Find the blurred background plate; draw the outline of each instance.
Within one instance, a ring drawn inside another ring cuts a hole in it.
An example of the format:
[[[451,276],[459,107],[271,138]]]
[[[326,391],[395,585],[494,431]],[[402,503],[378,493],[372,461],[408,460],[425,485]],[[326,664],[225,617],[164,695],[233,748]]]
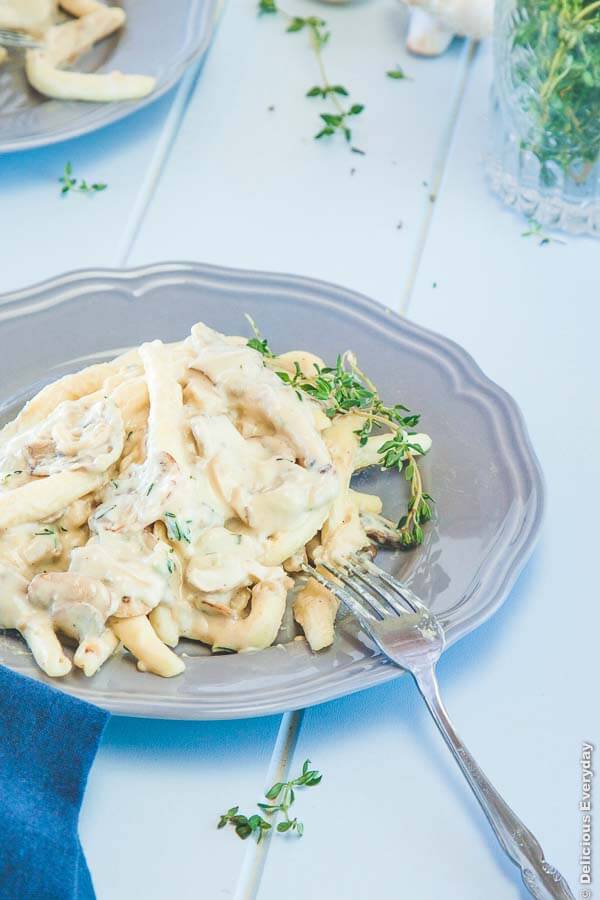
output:
[[[124,0],[111,5],[123,6],[128,16],[125,27],[97,44],[75,64],[74,69],[84,72],[107,72],[117,69],[125,73],[153,75],[157,80],[156,88],[150,95],[140,100],[110,103],[94,103],[53,100],[41,95],[29,85],[23,67],[23,54],[11,51],[9,61],[0,67],[0,153],[32,148],[71,139],[117,121],[159,98],[177,82],[189,64],[203,55],[208,49],[222,0]]]
[[[409,552],[381,552],[377,561],[406,581],[443,620],[451,643],[476,628],[502,604],[532,551],[542,518],[543,479],[517,406],[505,392],[485,377],[470,356],[454,343],[405,320],[375,302],[343,288],[300,277],[230,270],[189,263],[165,263],[124,271],[99,270],[76,272],[0,298],[0,423],[5,424],[42,385],[90,363],[111,358],[122,348],[159,337],[167,341],[182,339],[198,319],[229,334],[248,333],[245,312],[252,316],[277,353],[294,348],[310,349],[331,362],[343,350],[351,348],[387,403],[401,402],[422,413],[421,428],[433,437],[433,449],[422,464],[426,488],[436,499],[436,520],[427,528],[424,546]],[[341,615],[334,646],[314,655],[294,627],[289,610],[277,644],[265,651],[218,656],[196,643],[183,640],[176,651],[186,656],[186,672],[170,680],[137,671],[129,654],[114,657],[90,680],[77,670],[62,680],[51,680],[38,670],[19,635],[0,631],[0,663],[120,714],[189,719],[236,718],[274,713],[318,703],[397,677],[402,672],[384,660],[350,616]],[[356,478],[361,489],[382,495],[386,513],[397,517],[403,502],[404,481],[393,474],[372,470]]]

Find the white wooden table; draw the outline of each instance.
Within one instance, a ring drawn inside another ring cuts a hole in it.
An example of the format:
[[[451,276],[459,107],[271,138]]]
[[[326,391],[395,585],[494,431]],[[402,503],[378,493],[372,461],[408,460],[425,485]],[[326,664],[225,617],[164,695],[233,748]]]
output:
[[[342,9],[320,7],[308,0],[289,0],[292,11],[326,15],[334,35],[326,56],[331,71],[367,108],[356,124],[356,140],[368,155],[351,155],[343,144],[313,142],[317,111],[302,95],[317,78],[303,35],[286,36],[275,18],[256,19],[254,0],[229,1],[204,68],[190,73],[170,95],[128,121],[66,145],[0,159],[2,207],[0,291],[12,290],[75,267],[132,265],[169,258],[314,275],[356,289],[465,345],[489,375],[513,393],[525,414],[548,480],[548,512],[539,548],[504,608],[489,622],[447,653],[439,669],[447,702],[466,741],[506,798],[541,839],[549,859],[576,885],[578,875],[581,742],[598,736],[597,667],[598,598],[595,576],[598,489],[598,244],[582,238],[545,246],[522,236],[523,222],[499,206],[486,189],[482,172],[490,66],[489,49],[457,44],[439,61],[408,59],[403,49],[404,15],[394,0],[380,0]],[[93,769],[82,815],[81,834],[100,900],[230,898],[433,900],[506,900],[526,896],[440,740],[411,682],[403,680],[302,713],[259,720],[204,724],[112,719]],[[214,828],[218,814],[235,802],[248,809],[280,772],[297,769],[307,756],[324,772],[323,783],[299,801],[307,833],[302,841],[278,838],[259,847]],[[110,190],[93,199],[58,196],[57,179],[68,159],[80,177],[108,181]],[[391,81],[383,73],[399,62],[415,80]]]

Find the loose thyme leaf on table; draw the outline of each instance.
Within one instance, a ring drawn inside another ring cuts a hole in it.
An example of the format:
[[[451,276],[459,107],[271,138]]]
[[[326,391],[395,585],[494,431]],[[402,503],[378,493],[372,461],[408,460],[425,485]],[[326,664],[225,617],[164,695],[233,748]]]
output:
[[[419,423],[420,415],[399,404],[389,407],[382,402],[375,386],[359,368],[352,353],[347,352],[337,358],[335,367],[321,367],[314,364],[315,374],[310,376],[305,375],[296,362],[294,375],[273,369],[282,381],[295,389],[299,399],[307,396],[321,404],[324,412],[330,419],[337,415],[353,414],[364,418],[364,423],[356,432],[361,447],[382,428],[392,430],[392,437],[380,447],[380,464],[383,469],[396,469],[409,484],[409,496],[406,513],[399,519],[398,526],[402,546],[407,549],[423,542],[424,536],[422,526],[432,518],[432,497],[424,491],[422,480],[416,457],[424,452],[422,447],[411,440],[413,428]],[[255,334],[246,344],[261,353],[266,365],[276,366],[277,360],[252,319],[247,317]]]
[[[89,185],[85,179],[80,180],[73,177],[73,171],[71,162],[66,162],[64,169],[63,174],[58,180],[61,185],[61,195],[65,196],[70,193],[79,193],[91,196],[107,189],[108,184],[96,182]]]
[[[304,824],[295,817],[291,819],[289,811],[296,799],[295,788],[316,786],[321,782],[322,776],[320,772],[310,768],[311,764],[307,758],[303,765],[301,773],[298,777],[286,782],[276,782],[265,794],[266,799],[274,802],[268,803],[257,803],[258,807],[267,815],[271,816],[280,813],[284,818],[278,822],[275,830],[279,833],[294,832],[300,837],[304,834]],[[272,825],[260,815],[256,814],[249,817],[239,814],[239,806],[234,806],[220,817],[217,828],[221,829],[230,824],[234,827],[237,835],[242,839],[246,839],[253,834],[259,844],[267,831],[271,830]]]
[[[528,222],[529,228],[520,235],[523,237],[535,237],[539,238],[539,246],[545,246],[551,243],[555,243],[564,245],[567,242],[559,238],[549,236],[544,233],[540,223],[533,219],[529,219]]]
[[[401,66],[397,65],[394,69],[385,71],[388,78],[396,80],[412,80],[404,71]]]
[[[352,140],[352,132],[351,123],[354,117],[362,113],[364,109],[364,104],[354,103],[346,106],[340,101],[340,97],[348,98],[350,95],[348,90],[344,85],[331,82],[326,72],[322,52],[330,37],[330,32],[326,30],[327,24],[325,20],[314,16],[306,17],[292,16],[280,7],[275,0],[258,0],[258,15],[268,14],[281,15],[288,23],[286,30],[289,34],[304,31],[308,33],[311,47],[316,58],[321,81],[307,90],[305,96],[309,98],[317,98],[331,102],[334,112],[320,113],[321,123],[319,129],[313,136],[318,140],[340,134],[349,144]],[[353,147],[353,152],[363,152]]]

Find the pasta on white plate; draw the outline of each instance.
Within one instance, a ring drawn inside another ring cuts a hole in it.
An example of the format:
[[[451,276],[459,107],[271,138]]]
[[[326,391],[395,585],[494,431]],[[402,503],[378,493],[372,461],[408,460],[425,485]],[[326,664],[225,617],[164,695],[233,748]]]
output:
[[[348,555],[373,547],[372,539],[405,547],[423,541],[423,524],[431,517],[430,496],[424,492],[416,457],[430,449],[430,438],[411,431],[419,418],[399,405],[386,407],[349,353],[330,368],[309,352],[273,354],[258,333],[251,339],[222,335],[199,322],[185,341],[169,345],[157,340],[46,386],[0,433],[0,627],[20,631],[40,668],[50,676],[65,676],[74,666],[90,677],[123,645],[138,661],[138,669],[167,677],[182,673],[185,663],[174,651],[181,637],[200,641],[219,651],[262,650],[276,641],[295,573],[300,573],[304,562],[343,564]],[[313,580],[306,581],[293,600],[294,615],[315,652],[333,643],[336,599]],[[409,488],[408,512],[397,525],[382,518],[380,498],[350,489],[353,472],[376,464],[403,472]],[[60,640],[76,644],[71,657]]]
[[[103,102],[139,99],[152,92],[156,79],[148,75],[127,74],[117,71],[102,73],[84,73],[65,68],[84,54],[97,42],[122,28],[126,21],[125,11],[120,7],[107,5],[97,0],[0,0],[0,27],[22,31],[36,39],[40,46],[26,51],[25,58],[26,75],[31,85],[42,94],[55,99]],[[0,64],[8,57],[5,52],[0,58]],[[72,17],[67,21],[62,13]]]

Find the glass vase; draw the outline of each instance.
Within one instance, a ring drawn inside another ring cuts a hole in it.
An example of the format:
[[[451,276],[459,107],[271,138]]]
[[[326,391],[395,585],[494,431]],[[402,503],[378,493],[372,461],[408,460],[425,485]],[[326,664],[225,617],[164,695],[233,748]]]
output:
[[[595,0],[497,0],[494,39],[494,81],[492,90],[491,143],[487,166],[490,184],[506,203],[542,225],[559,228],[567,232],[600,235],[600,3]]]

